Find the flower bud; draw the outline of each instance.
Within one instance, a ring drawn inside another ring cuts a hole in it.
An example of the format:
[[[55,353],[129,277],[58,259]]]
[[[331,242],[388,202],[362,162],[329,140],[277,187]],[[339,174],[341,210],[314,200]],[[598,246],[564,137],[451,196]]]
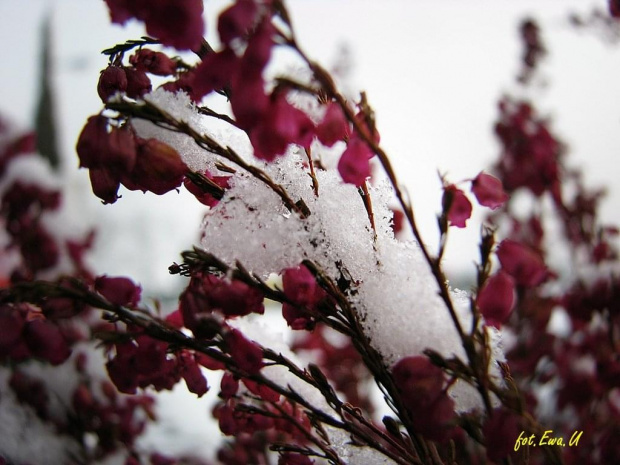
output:
[[[108,119],[102,115],[98,114],[88,118],[87,122],[81,132],[77,144],[76,149],[80,162],[80,167],[96,168],[104,164],[103,158],[104,148],[107,144],[108,134],[107,129]]]
[[[316,134],[320,142],[324,145],[330,147],[334,145],[337,141],[343,140],[349,131],[349,126],[344,114],[339,104],[335,102],[331,102],[327,107],[325,114],[321,122],[316,129]]]
[[[513,308],[515,300],[514,287],[514,280],[505,272],[501,270],[488,279],[480,291],[476,301],[479,309],[488,324],[499,328],[508,318]]]
[[[174,74],[176,71],[176,65],[175,61],[168,57],[166,54],[145,48],[141,48],[130,57],[130,63],[138,70],[161,76],[168,76]]]
[[[504,408],[497,408],[490,413],[485,422],[482,429],[486,442],[486,450],[487,458],[497,464],[514,452],[515,444],[521,430],[520,423],[520,418],[514,413],[509,411]]]
[[[110,97],[119,92],[126,92],[128,85],[128,79],[124,69],[113,65],[111,65],[101,72],[97,88],[98,94],[104,103],[106,103]]]
[[[239,61],[233,50],[227,48],[219,52],[214,52],[207,55],[190,76],[190,85],[192,89],[192,96],[194,100],[199,101],[204,96],[215,90],[222,89],[229,85],[238,65]]]
[[[497,178],[481,171],[472,182],[471,190],[474,194],[480,205],[488,207],[492,209],[496,209],[503,205],[509,197],[504,191],[501,181]]]
[[[149,93],[152,89],[151,81],[144,71],[128,67],[125,71],[127,78],[127,96],[136,99],[141,98],[144,94]]]
[[[506,239],[500,243],[497,251],[497,255],[503,269],[514,278],[517,284],[527,287],[534,287],[542,283],[548,276],[548,271],[541,256],[532,249],[525,245],[513,240]]]
[[[314,276],[306,266],[302,265],[296,268],[289,268],[285,270],[282,277],[284,293],[289,299],[299,305],[312,306],[321,298],[321,289],[318,285]]]
[[[191,353],[184,351],[179,355],[179,360],[181,367],[181,375],[185,381],[189,391],[197,395],[198,397],[202,397],[209,389],[207,381],[202,372],[194,357]]]
[[[226,372],[222,377],[220,387],[220,397],[224,399],[228,399],[236,395],[239,387],[239,380],[230,373]]]
[[[472,209],[471,203],[462,190],[451,184],[445,188],[442,201],[444,210],[444,212],[447,216],[450,226],[455,226],[459,228],[463,228],[466,227],[466,221],[471,217]]]
[[[344,182],[356,185],[360,187],[371,174],[369,160],[374,155],[365,142],[354,136],[349,142],[338,163],[338,170]]]
[[[136,306],[140,299],[141,291],[141,287],[134,284],[129,278],[123,277],[108,277],[107,275],[103,275],[96,278],[95,283],[95,289],[110,302],[116,305],[119,305],[132,307]]]
[[[104,168],[91,168],[89,171],[89,176],[91,183],[91,187],[94,194],[101,199],[104,204],[114,204],[119,197],[118,194],[118,190],[120,186],[120,181],[108,170]]]
[[[26,343],[32,354],[36,357],[46,360],[53,365],[58,365],[66,360],[71,353],[71,351],[58,327],[48,321],[41,319],[36,319],[27,323],[24,329],[24,336]]]
[[[218,32],[222,43],[229,45],[235,38],[243,37],[252,26],[255,20],[257,12],[257,4],[252,0],[239,0],[230,7],[221,13],[218,20]]]
[[[137,190],[148,191],[161,195],[180,186],[188,169],[175,149],[164,143],[156,139],[149,139],[145,140],[139,140],[137,146],[137,158],[135,166],[132,172],[128,175],[122,178],[122,182],[129,190]]]
[[[251,374],[255,374],[259,372],[263,365],[263,353],[261,347],[255,343],[245,338],[241,332],[235,329],[231,329],[224,337],[224,341],[228,347],[228,351],[239,368]]]

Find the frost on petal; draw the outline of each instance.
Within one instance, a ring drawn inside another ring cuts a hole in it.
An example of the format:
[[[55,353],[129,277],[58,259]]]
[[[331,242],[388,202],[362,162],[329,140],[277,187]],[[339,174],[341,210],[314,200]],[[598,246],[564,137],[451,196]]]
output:
[[[514,282],[513,278],[501,269],[500,271],[488,279],[480,291],[477,298],[477,305],[481,312],[487,323],[498,328],[507,320],[513,308],[515,300]]]
[[[480,205],[488,207],[492,209],[496,209],[503,205],[509,197],[504,191],[501,181],[497,178],[483,172],[481,172],[473,179],[471,189]]]

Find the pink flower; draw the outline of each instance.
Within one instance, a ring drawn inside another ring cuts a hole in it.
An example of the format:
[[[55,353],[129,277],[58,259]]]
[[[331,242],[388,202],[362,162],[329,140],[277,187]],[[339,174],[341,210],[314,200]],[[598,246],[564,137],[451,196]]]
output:
[[[263,366],[263,352],[260,346],[253,342],[245,338],[241,332],[235,329],[231,329],[223,338],[228,348],[228,351],[236,364],[243,370],[250,374],[255,374],[259,372]]]
[[[164,342],[158,341],[146,335],[140,335],[135,340],[138,345],[136,350],[131,349],[132,366],[137,373],[141,375],[150,376],[158,374],[162,369],[166,363],[167,359],[166,353],[168,348],[168,344]]]
[[[471,217],[472,209],[471,203],[462,190],[458,189],[455,185],[452,184],[445,187],[442,201],[444,210],[447,209],[447,216],[450,226],[455,226],[459,228],[463,228],[466,227],[466,221]]]
[[[503,269],[505,271],[514,278],[517,284],[526,287],[534,287],[542,283],[548,276],[548,271],[541,256],[532,249],[525,245],[510,239],[506,239],[500,243],[497,251],[497,255]]]
[[[284,302],[282,306],[282,315],[291,329],[296,330],[311,330],[315,327],[316,323],[313,317],[302,309]]]
[[[34,356],[46,360],[53,365],[58,365],[66,360],[71,353],[71,351],[59,328],[45,319],[36,319],[27,323],[23,331],[23,336],[30,352]]]
[[[409,396],[416,397],[432,398],[441,392],[444,382],[442,369],[432,364],[430,360],[424,356],[410,356],[400,360],[392,367],[392,375],[395,384],[398,389]]]
[[[199,277],[193,277],[185,291],[181,295],[179,301],[179,309],[182,315],[184,325],[193,332],[195,337],[200,338],[211,339],[216,335],[220,325],[212,316],[211,314],[203,279]]]
[[[181,368],[181,375],[185,381],[189,391],[195,394],[199,397],[202,397],[209,389],[207,381],[202,372],[193,355],[186,351],[182,351],[178,356],[179,363]]]
[[[295,268],[289,268],[285,270],[282,277],[284,292],[287,298],[299,305],[312,306],[322,297],[322,290],[316,281],[315,277],[306,266],[302,265]]]
[[[233,376],[230,372],[226,372],[222,377],[220,387],[220,397],[224,399],[228,399],[236,395],[239,387],[239,380]]]
[[[215,207],[219,202],[219,198],[216,198],[213,194],[206,192],[188,177],[187,176],[183,182],[186,189],[194,195],[199,202],[210,207]],[[209,171],[205,171],[204,176],[223,189],[227,189],[229,185],[230,176],[214,176]]]
[[[146,0],[140,0],[136,1],[128,0],[105,0],[109,10],[112,22],[118,24],[125,24],[130,19],[137,16],[140,12],[146,8]]]
[[[76,149],[80,162],[80,167],[95,168],[104,165],[108,146],[108,119],[102,115],[99,114],[89,117],[79,136]]]
[[[89,176],[93,193],[102,200],[103,204],[114,204],[119,197],[118,194],[118,190],[120,186],[120,180],[108,170],[104,168],[91,168],[89,171]]]
[[[227,48],[219,52],[215,52],[209,53],[197,67],[194,72],[190,77],[190,85],[192,89],[192,98],[198,102],[206,95],[215,90],[219,90],[230,84],[239,63],[239,59],[235,54],[232,49]]]
[[[137,140],[137,160],[134,169],[126,176],[122,177],[122,182],[129,190],[137,190],[148,191],[161,195],[180,186],[188,169],[176,150],[168,145],[156,139]]]
[[[359,122],[361,126],[363,131],[370,137],[371,130],[367,120],[366,120],[364,112],[360,110],[355,116],[355,119]],[[375,144],[379,144],[380,140],[380,134],[374,126],[372,134],[372,139]],[[358,136],[353,136],[356,137]]]
[[[316,134],[320,142],[324,145],[330,147],[334,145],[337,142],[344,139],[348,132],[349,127],[340,105],[335,102],[331,102],[327,107],[325,114],[321,122],[316,129]]]
[[[57,243],[50,233],[40,223],[36,223],[32,227],[20,234],[18,238],[20,250],[25,265],[33,272],[51,268],[57,264],[60,256],[60,251]]]
[[[246,378],[242,378],[243,383],[247,388],[250,392],[258,396],[263,400],[269,402],[278,402],[280,399],[280,394],[264,384],[258,383]]]
[[[501,181],[495,177],[481,171],[472,182],[472,186],[471,189],[478,200],[479,204],[493,209],[497,209],[505,203],[509,196],[504,191]]]
[[[253,313],[264,314],[263,296],[262,292],[238,280],[229,281],[210,276],[212,278],[207,286],[207,299],[209,307],[211,311],[219,311],[226,317],[244,316]]]
[[[496,463],[500,463],[505,458],[515,451],[515,443],[518,438],[521,431],[519,416],[503,408],[497,408],[491,412],[490,416],[486,420],[482,429],[486,443],[486,452],[488,459]]]
[[[48,391],[44,383],[38,379],[25,374],[17,369],[15,369],[10,378],[8,384],[15,394],[19,402],[31,406],[36,412],[41,419],[48,419],[48,410],[49,398]]]
[[[174,74],[176,71],[176,65],[175,61],[168,57],[166,54],[145,48],[141,48],[130,57],[130,63],[138,70],[161,76],[168,76]]]
[[[269,19],[265,18],[258,26],[253,34],[248,40],[246,49],[241,61],[241,66],[238,78],[244,81],[249,78],[252,78],[261,75],[263,71],[270,59],[272,50],[274,43],[275,28]]]
[[[204,32],[204,24],[202,16],[203,10],[203,0],[105,0],[110,11],[111,18],[114,23],[123,24],[129,19],[134,18],[144,21],[147,33],[157,38],[165,45],[171,46],[179,50],[191,50],[199,48]]]
[[[89,118],[79,137],[76,148],[80,161],[80,167],[92,168],[102,168],[119,172],[130,171],[134,168],[136,161],[136,142],[132,131],[126,126],[119,128],[114,127],[108,132],[108,119],[101,115],[96,115]]]
[[[271,101],[262,118],[250,133],[250,139],[254,148],[254,153],[256,157],[264,160],[271,161],[278,155],[283,155],[288,145],[292,143],[298,144],[304,147],[309,147],[314,135],[314,125],[305,113],[289,104],[284,95],[280,94]]]
[[[239,0],[220,14],[218,21],[218,32],[222,43],[229,45],[231,41],[237,38],[242,38],[253,25],[257,14],[258,8],[253,0]]]
[[[231,106],[237,122],[241,128],[248,130],[257,125],[260,121],[270,104],[269,100],[264,89],[264,82],[260,74],[255,77],[235,80],[233,84],[233,92],[230,101]]]
[[[483,316],[488,324],[499,328],[508,318],[513,308],[515,300],[514,288],[515,284],[513,278],[501,270],[488,279],[480,291],[477,297],[477,304]]]
[[[442,370],[431,363],[427,357],[421,356],[410,356],[399,360],[392,369],[392,378],[401,395],[401,400],[411,415],[414,429],[420,434],[431,440],[440,441],[449,439],[452,431],[452,422],[454,418],[454,402],[448,396],[443,388],[444,378]]]
[[[128,66],[125,70],[127,81],[127,96],[136,99],[141,98],[145,94],[151,91],[152,87],[150,79],[143,70],[135,69]]]
[[[110,97],[119,92],[125,92],[128,84],[127,77],[124,69],[117,66],[110,65],[101,72],[97,88],[98,94],[104,103],[106,103]]]
[[[133,283],[129,278],[123,277],[108,277],[107,275],[103,275],[96,278],[95,283],[95,289],[110,302],[116,305],[119,305],[132,307],[136,306],[140,299],[141,293],[141,287]]]
[[[356,185],[360,187],[371,174],[369,161],[374,154],[363,140],[354,136],[349,142],[338,163],[338,170],[344,182]]]
[[[0,354],[4,353],[7,350],[21,338],[21,333],[25,323],[24,317],[18,309],[11,305],[3,304],[0,308]]]

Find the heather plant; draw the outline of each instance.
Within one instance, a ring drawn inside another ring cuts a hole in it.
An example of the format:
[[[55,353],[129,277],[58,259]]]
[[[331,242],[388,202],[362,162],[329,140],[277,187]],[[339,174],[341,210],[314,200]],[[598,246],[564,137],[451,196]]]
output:
[[[44,167],[38,182],[20,180],[20,174],[32,171],[33,135],[15,138],[3,124],[1,214],[7,247],[6,281],[0,294],[0,360],[7,393],[29,409],[33,428],[52,439],[40,443],[52,463],[152,463],[294,464],[613,463],[620,459],[617,441],[619,408],[617,229],[599,223],[595,212],[602,193],[586,189],[578,172],[566,165],[566,148],[531,102],[504,96],[495,130],[502,149],[494,166],[457,183],[442,175],[443,191],[438,217],[439,247],[431,251],[417,227],[414,207],[383,148],[369,95],[345,96],[332,74],[305,53],[283,1],[237,0],[216,19],[220,44],[205,42],[202,0],[154,1],[106,0],[112,21],[121,25],[133,18],[144,23],[147,35],[103,50],[109,61],[94,87],[102,101],[102,111],[87,120],[76,144],[80,167],[88,170],[93,193],[105,204],[121,203],[128,190],[161,195],[184,188],[207,207],[198,243],[169,267],[171,276],[185,283],[174,308],[165,310],[152,303],[130,277],[93,274],[83,261],[93,238],[55,235],[52,218],[61,205],[60,186],[50,186]],[[153,415],[154,392],[169,390],[182,381],[198,397],[217,389],[219,401],[211,412],[225,438],[213,458],[172,457],[139,448],[136,441]],[[441,265],[451,229],[465,228],[475,208],[489,213],[480,238],[475,288],[467,291],[452,289]],[[524,50],[519,86],[536,85],[537,66],[546,51],[539,26],[530,18],[521,25]],[[287,340],[277,340],[261,322],[276,311],[292,332]],[[272,55],[283,48],[293,52],[299,63],[295,69],[274,69]],[[546,257],[554,246],[571,249],[571,266],[557,267]],[[4,463],[29,463],[28,452],[15,448],[0,451]],[[43,381],[66,371],[79,381],[73,386],[47,386]],[[514,197],[530,197],[532,208],[525,213],[514,205]],[[394,234],[399,227],[410,230],[413,241],[398,241]],[[610,1],[609,18],[619,15],[615,3]]]

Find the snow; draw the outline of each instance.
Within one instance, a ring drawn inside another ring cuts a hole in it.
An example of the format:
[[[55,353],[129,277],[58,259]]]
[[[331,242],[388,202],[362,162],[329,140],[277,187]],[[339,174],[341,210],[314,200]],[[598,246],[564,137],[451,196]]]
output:
[[[30,407],[24,407],[17,400],[12,390],[8,385],[11,371],[3,366],[0,370],[0,419],[0,449],[2,453],[17,463],[24,463],[31,462],[36,456],[37,464],[44,465],[54,465],[62,463],[70,463],[71,454],[79,451],[78,445],[70,438],[60,435],[54,430],[54,426],[41,420]]]
[[[240,170],[231,177],[231,184],[220,203],[206,214],[201,230],[201,247],[232,266],[239,262],[249,271],[265,278],[308,260],[315,263],[336,282],[342,275],[351,279],[350,299],[372,344],[382,355],[388,368],[403,357],[421,354],[429,347],[447,358],[455,356],[465,359],[462,342],[445,304],[439,295],[438,285],[417,243],[403,243],[395,240],[390,225],[393,215],[387,205],[394,195],[388,183],[384,182],[370,189],[376,231],[372,230],[368,213],[356,186],[344,184],[336,170],[318,170],[319,196],[314,193],[308,171],[297,148],[291,147],[285,155],[272,163],[254,162],[276,182],[284,187],[294,202],[302,200],[311,212],[307,218],[302,218],[284,206],[280,197],[265,183]],[[210,128],[186,97],[157,90],[145,99],[201,132]],[[152,126],[144,126],[136,122],[140,136],[150,130],[149,135],[177,146],[185,161],[202,168],[218,159],[203,150],[183,150],[184,142],[179,134]],[[457,382],[452,389],[458,412],[481,407],[481,402],[474,390]],[[453,291],[452,296],[461,324],[465,327],[471,327],[468,293]],[[229,128],[218,141],[221,145],[236,147],[247,157],[247,139],[241,131]],[[321,157],[322,145],[314,143],[314,154]],[[495,343],[494,356],[503,358]]]

